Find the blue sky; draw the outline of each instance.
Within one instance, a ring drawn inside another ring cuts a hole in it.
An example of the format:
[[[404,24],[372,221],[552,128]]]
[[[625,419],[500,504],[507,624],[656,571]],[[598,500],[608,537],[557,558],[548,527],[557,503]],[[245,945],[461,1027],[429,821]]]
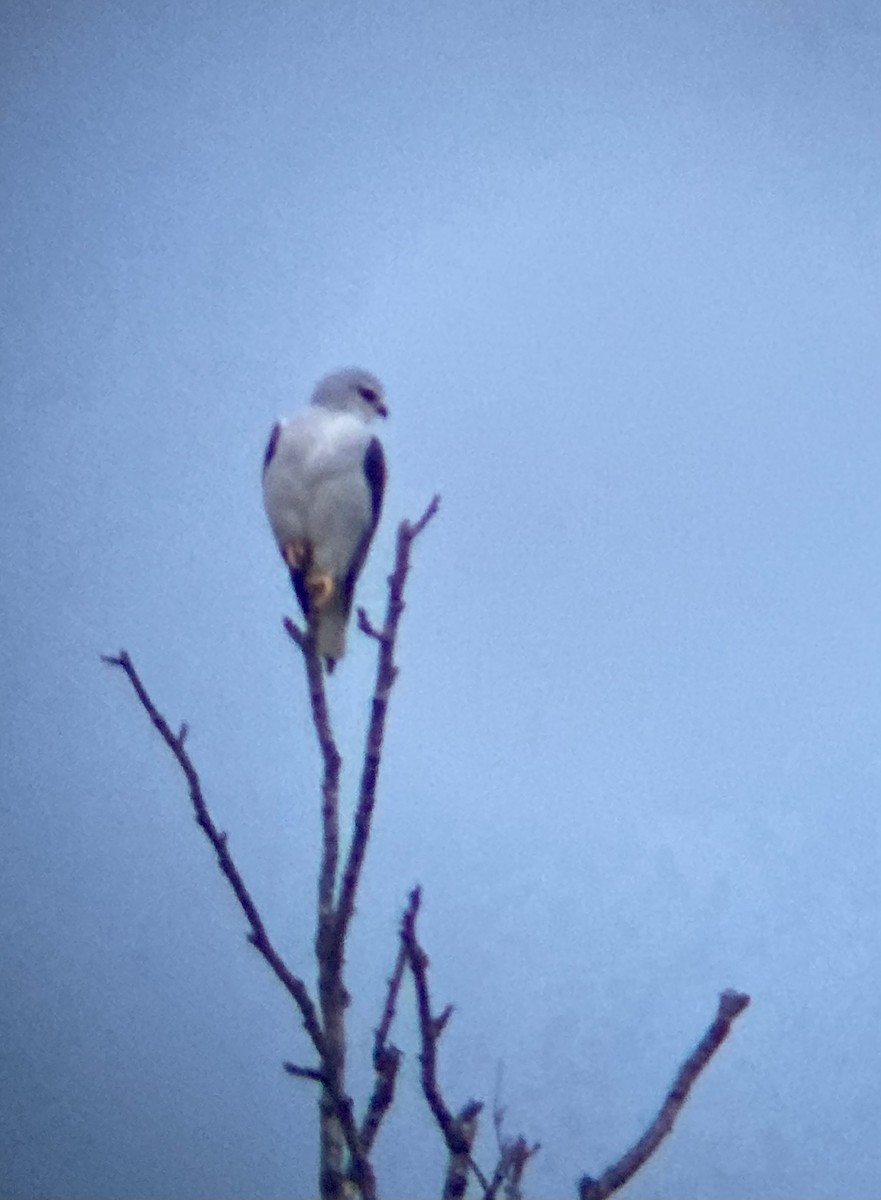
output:
[[[1,432],[3,869],[0,911],[3,1173],[12,1197],[280,1197],[314,1192],[313,1095],[279,1067],[306,1054],[296,1018],[244,938],[242,921],[194,825],[172,763],[124,686],[97,657],[127,647],[170,721],[186,718],[210,803],[284,951],[307,974],[318,825],[316,762],[299,665],[279,626],[293,602],[261,509],[258,468],[268,430],[328,369],[357,362],[384,379],[392,416],[384,432],[391,473],[385,516],[360,596],[378,614],[396,526],[440,490],[444,508],[417,550],[372,851],[350,952],[353,1089],[366,1094],[370,1043],[407,889],[421,881],[436,1000],[457,1005],[442,1056],[449,1101],[492,1096],[501,1062],[510,1127],[542,1142],[528,1194],[569,1196],[580,1173],[599,1171],[641,1132],[726,986],[751,992],[754,1003],[698,1088],[672,1138],[630,1189],[631,1196],[873,1200],[881,1194],[878,950],[881,933],[879,519],[881,17],[873,4],[473,4],[140,4],[7,5],[0,32],[3,299]],[[383,1195],[434,1195],[443,1159],[419,1094],[413,1019],[404,1011],[398,1038],[408,1055],[399,1104],[378,1146]],[[331,690],[351,783],[360,749],[372,651],[357,635]]]

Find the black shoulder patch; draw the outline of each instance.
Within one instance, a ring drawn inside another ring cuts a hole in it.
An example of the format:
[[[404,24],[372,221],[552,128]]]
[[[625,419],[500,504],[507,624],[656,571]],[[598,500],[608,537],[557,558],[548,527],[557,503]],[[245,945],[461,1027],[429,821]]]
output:
[[[269,441],[266,448],[263,461],[263,472],[265,472],[274,456],[278,442],[281,428],[280,423],[276,423],[272,430]]]
[[[373,524],[374,528],[378,522],[382,507],[386,478],[386,470],[385,459],[382,445],[378,438],[374,437],[369,443],[364,456],[363,465],[365,475],[371,496]]]
[[[347,620],[351,610],[355,585],[362,569],[381,514],[386,478],[386,469],[383,449],[380,440],[374,437],[367,446],[363,462],[364,475],[370,492],[372,517],[371,524],[362,537],[343,583],[344,609]]]

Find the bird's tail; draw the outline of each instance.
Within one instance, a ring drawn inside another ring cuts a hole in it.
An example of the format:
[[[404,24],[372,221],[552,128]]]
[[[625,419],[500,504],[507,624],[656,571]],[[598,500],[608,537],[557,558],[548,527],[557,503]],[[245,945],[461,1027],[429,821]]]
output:
[[[317,634],[317,647],[319,655],[325,659],[328,671],[332,671],[336,661],[344,656],[346,648],[346,631],[349,615],[349,608],[342,590],[338,588],[320,613]]]

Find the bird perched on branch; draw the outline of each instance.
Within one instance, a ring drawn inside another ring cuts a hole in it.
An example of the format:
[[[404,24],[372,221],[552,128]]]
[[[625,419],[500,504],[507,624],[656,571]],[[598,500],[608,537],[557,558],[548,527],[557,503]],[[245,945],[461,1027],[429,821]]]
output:
[[[355,587],[380,517],[386,477],[384,453],[380,442],[368,427],[375,416],[387,417],[382,385],[371,373],[353,368],[332,373],[317,383],[309,407],[292,419],[275,424],[264,458],[263,491],[265,510],[306,620],[315,623],[318,650],[330,672],[345,652],[346,629],[352,606]]]

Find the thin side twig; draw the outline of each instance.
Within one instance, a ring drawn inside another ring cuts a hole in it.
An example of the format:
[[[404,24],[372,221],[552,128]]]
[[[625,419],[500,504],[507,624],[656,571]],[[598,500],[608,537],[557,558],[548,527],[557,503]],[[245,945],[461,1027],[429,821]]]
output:
[[[255,904],[228,850],[227,835],[217,829],[207,808],[198,774],[184,745],[188,727],[183,723],[178,734],[174,733],[166,720],[157,709],[141,680],[128,653],[122,650],[118,656],[102,655],[102,661],[124,672],[149,718],[173,754],[188,784],[190,798],[197,821],[215,851],[220,869],[229,883],[250,925],[248,939],[259,952],[298,1006],[306,1030],[319,1056],[324,1054],[324,1039],[317,1011],[304,982],[292,973],[272,944]]]
[[[294,1077],[322,1084],[326,1082],[323,1072],[319,1069],[301,1066],[288,1061],[282,1063],[285,1072]]]
[[[596,1180],[585,1175],[579,1183],[579,1200],[604,1200],[623,1186],[647,1161],[670,1132],[694,1084],[729,1033],[732,1023],[751,1002],[748,995],[731,990],[721,993],[716,1016],[701,1040],[681,1067],[657,1115],[641,1138],[615,1163]]]
[[[398,528],[394,571],[389,578],[388,604],[383,628],[375,631],[363,610],[359,610],[359,623],[377,642],[379,648],[376,681],[374,689],[352,839],[344,869],[337,907],[337,939],[343,945],[354,912],[356,895],[370,832],[389,698],[397,673],[394,657],[398,627],[404,608],[403,594],[410,566],[411,545],[438,511],[441,497],[435,495],[418,521],[414,523],[404,520]]]

